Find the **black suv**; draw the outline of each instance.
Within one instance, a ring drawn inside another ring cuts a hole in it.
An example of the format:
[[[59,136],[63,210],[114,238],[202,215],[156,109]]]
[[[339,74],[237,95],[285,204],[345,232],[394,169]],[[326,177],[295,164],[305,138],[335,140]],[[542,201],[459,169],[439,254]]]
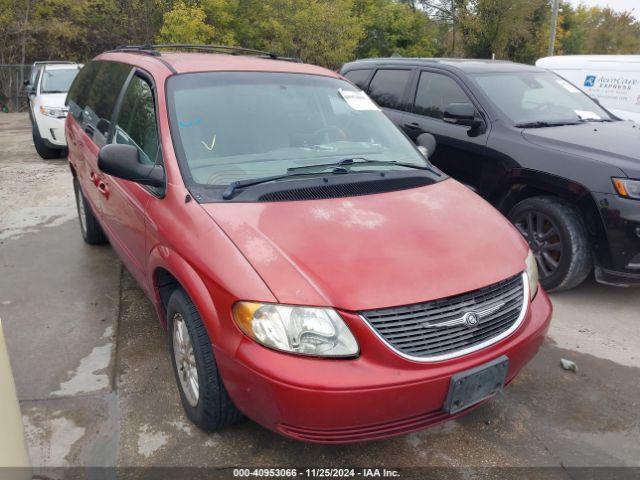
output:
[[[581,283],[594,267],[597,281],[618,285],[640,284],[640,126],[617,118],[572,84],[547,70],[509,62],[485,60],[382,58],[355,61],[344,65],[341,74],[367,92],[396,124],[416,142],[421,133],[432,133],[439,144],[431,159],[437,167],[475,190],[509,218],[528,241],[537,259],[541,282],[547,290],[569,289]]]

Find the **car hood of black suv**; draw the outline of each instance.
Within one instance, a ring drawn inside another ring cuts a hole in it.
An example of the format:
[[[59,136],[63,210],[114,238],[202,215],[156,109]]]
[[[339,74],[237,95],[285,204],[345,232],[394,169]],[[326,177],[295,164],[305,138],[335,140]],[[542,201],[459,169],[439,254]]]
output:
[[[575,125],[568,125],[538,128],[528,128],[523,131],[523,135],[526,140],[537,145],[575,155],[589,158],[618,168],[631,178],[640,178],[640,125],[630,121],[615,121],[613,122],[587,122]]]

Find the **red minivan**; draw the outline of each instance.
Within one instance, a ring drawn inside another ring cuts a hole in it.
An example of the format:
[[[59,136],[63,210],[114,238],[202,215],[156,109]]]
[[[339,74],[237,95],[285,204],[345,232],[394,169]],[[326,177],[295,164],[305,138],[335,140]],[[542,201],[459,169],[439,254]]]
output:
[[[426,157],[435,147],[432,136],[423,136],[417,149],[362,91],[332,71],[255,51],[218,47],[171,48],[125,47],[99,55],[80,71],[69,93],[66,134],[82,235],[90,245],[108,240],[155,306],[158,317],[168,331],[170,351],[180,395],[187,416],[199,427],[211,431],[245,416],[283,435],[310,442],[343,443],[382,438],[417,430],[463,414],[500,392],[536,353],[544,339],[553,309],[547,296],[538,286],[536,264],[525,241],[510,223],[472,191],[432,166]]]

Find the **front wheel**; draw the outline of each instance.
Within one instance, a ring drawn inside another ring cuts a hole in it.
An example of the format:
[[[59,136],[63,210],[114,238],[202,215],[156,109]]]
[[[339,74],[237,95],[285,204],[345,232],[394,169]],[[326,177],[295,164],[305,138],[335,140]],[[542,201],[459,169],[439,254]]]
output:
[[[201,429],[212,431],[236,422],[243,417],[231,400],[224,385],[215,360],[210,338],[195,306],[185,292],[181,289],[176,289],[170,297],[167,308],[169,350],[182,404],[187,417]]]
[[[74,177],[73,181],[77,210],[80,226],[82,236],[85,242],[92,245],[106,243],[107,239],[99,223],[85,197],[80,187],[78,179]]]
[[[525,199],[514,206],[509,213],[508,217],[527,241],[537,261],[540,283],[547,291],[559,291],[574,288],[585,280],[592,268],[592,261],[587,232],[579,213],[569,204],[558,198],[542,196]]]

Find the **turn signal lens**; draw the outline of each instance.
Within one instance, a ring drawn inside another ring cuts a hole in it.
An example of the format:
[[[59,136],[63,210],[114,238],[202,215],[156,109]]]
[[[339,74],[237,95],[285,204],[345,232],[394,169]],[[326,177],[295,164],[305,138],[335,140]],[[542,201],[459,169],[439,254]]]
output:
[[[539,285],[538,272],[537,263],[534,255],[530,249],[525,261],[526,271],[527,277],[529,281],[529,285],[530,299],[533,300],[537,293]]]
[[[305,355],[336,357],[347,357],[356,356],[359,351],[357,342],[339,314],[334,309],[257,303],[255,302],[239,302],[234,305],[233,312],[234,321],[245,334],[264,346],[283,351]]]
[[[612,179],[616,192],[622,197],[634,199],[640,199],[640,180],[635,180],[619,178],[612,178]]]

